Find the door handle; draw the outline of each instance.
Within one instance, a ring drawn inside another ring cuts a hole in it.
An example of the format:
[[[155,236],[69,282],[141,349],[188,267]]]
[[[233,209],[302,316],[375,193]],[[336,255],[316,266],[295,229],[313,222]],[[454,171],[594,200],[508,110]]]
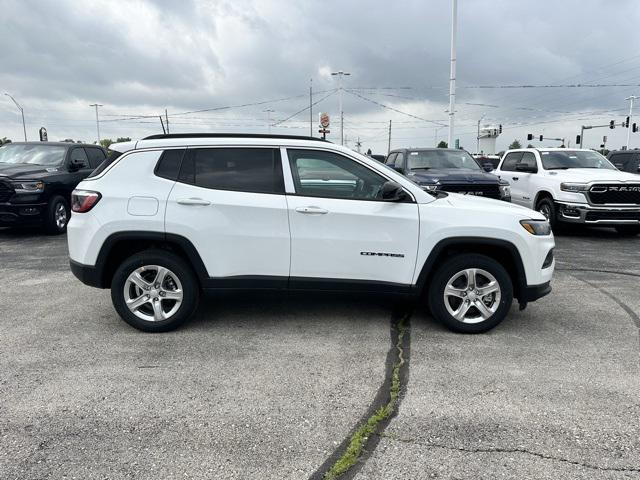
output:
[[[327,214],[328,210],[313,206],[309,206],[305,207],[297,207],[296,210],[298,213],[307,214]]]
[[[207,206],[211,204],[211,202],[210,201],[199,198],[184,198],[180,199],[177,199],[177,203],[182,205],[197,206]]]
[[[515,181],[518,181],[519,179],[519,177],[513,177],[511,178]]]

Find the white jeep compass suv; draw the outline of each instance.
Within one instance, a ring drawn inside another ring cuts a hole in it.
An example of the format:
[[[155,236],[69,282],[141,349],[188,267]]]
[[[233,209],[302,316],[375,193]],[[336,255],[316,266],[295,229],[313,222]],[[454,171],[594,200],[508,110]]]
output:
[[[455,331],[475,333],[489,330],[504,319],[515,297],[522,307],[551,291],[554,239],[548,222],[539,212],[498,201],[443,192],[426,192],[405,177],[373,159],[325,141],[309,137],[219,134],[153,135],[142,140],[111,145],[116,152],[74,191],[68,234],[71,269],[82,282],[95,287],[110,288],[114,307],[128,324],[145,331],[168,331],[184,323],[195,311],[201,289],[267,289],[340,290],[413,295],[427,301],[434,317]]]

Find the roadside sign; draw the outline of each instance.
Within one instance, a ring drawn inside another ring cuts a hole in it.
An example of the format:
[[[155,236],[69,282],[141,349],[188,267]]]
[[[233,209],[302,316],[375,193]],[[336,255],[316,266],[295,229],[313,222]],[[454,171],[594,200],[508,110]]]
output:
[[[47,131],[45,127],[41,127],[39,130],[40,141],[46,142],[48,139]]]
[[[321,112],[319,115],[320,126],[324,129],[328,128],[330,124],[330,119],[329,114],[325,112]]]

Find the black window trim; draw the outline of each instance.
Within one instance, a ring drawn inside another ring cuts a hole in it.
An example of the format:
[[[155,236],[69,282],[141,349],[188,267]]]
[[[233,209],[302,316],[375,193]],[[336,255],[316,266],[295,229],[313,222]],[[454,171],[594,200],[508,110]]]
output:
[[[177,147],[173,149],[184,149],[185,151],[182,157],[177,179],[175,181],[182,184],[211,191],[229,191],[243,193],[247,193],[267,195],[286,195],[286,185],[281,148],[280,146],[266,145],[242,145],[234,144],[232,145],[193,145]],[[180,179],[180,177],[185,160],[191,158],[193,154],[196,150],[207,149],[258,149],[256,148],[273,150],[277,152],[280,159],[279,165],[282,176],[282,192],[271,192],[244,190],[224,188],[213,188],[205,187],[189,182]],[[161,154],[157,161],[158,163],[163,155]],[[158,150],[164,151],[164,148],[158,148]],[[154,170],[154,175],[157,167],[157,162]]]
[[[153,171],[154,176],[170,181],[177,181],[182,167],[182,163],[186,155],[187,150],[186,146],[181,148],[172,148],[162,149],[161,153],[157,160],[156,159],[156,164]],[[161,162],[166,152],[172,150],[182,150],[183,152],[181,157],[179,161],[178,170],[177,174],[175,179],[165,177],[158,174],[158,170]]]
[[[407,189],[404,185],[400,185],[407,194],[408,194],[409,198],[402,202],[390,202],[380,199],[365,199],[340,197],[314,196],[304,195],[297,192],[295,182],[293,178],[293,173],[291,164],[291,160],[288,153],[289,150],[310,150],[331,153],[342,156],[357,163],[384,178],[388,181],[398,182],[392,178],[390,178],[382,172],[372,168],[356,158],[341,152],[330,149],[323,148],[320,146],[316,147],[306,146],[293,146],[284,146],[286,157],[286,161],[289,162],[289,169],[292,179],[294,193],[288,192],[285,194],[288,196],[312,198],[320,198],[342,200],[372,202],[395,203],[411,203],[416,204],[417,202],[412,192]],[[284,163],[285,159],[280,158]]]

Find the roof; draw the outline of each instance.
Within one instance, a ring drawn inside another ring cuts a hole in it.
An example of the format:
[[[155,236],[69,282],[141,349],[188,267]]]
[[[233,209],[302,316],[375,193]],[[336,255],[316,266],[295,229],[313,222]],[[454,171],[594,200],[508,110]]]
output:
[[[274,134],[237,133],[177,133],[175,134],[159,134],[148,136],[142,139],[143,140],[174,139],[205,138],[250,138],[273,139],[291,139],[317,141],[327,141],[320,138],[307,136],[286,135]]]
[[[104,148],[100,145],[94,144],[79,143],[63,142],[57,142],[49,141],[45,142],[37,141],[29,141],[25,142],[13,141],[3,145],[35,145],[58,146],[63,146],[68,147],[72,146],[91,147],[95,147]]]
[[[390,153],[392,152],[405,151],[407,150],[416,151],[462,151],[464,150],[453,148],[448,148],[426,147],[402,147],[404,148],[400,148],[392,149]]]

